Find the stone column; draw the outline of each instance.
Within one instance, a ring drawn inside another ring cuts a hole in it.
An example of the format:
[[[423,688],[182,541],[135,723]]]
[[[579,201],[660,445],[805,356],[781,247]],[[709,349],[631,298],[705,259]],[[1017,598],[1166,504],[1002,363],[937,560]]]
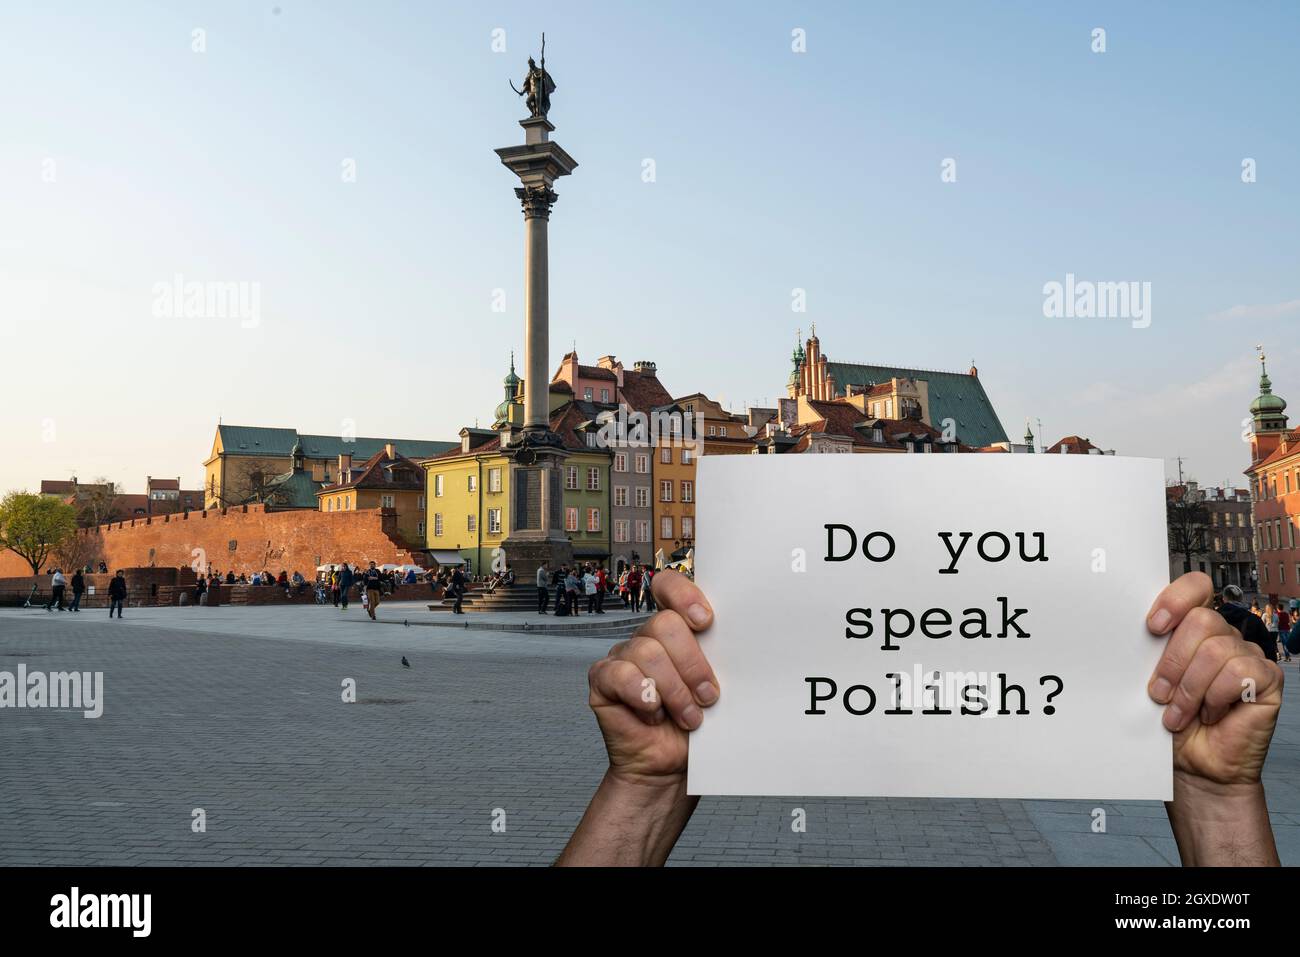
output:
[[[549,424],[548,393],[546,388],[534,388],[531,384],[549,385],[549,368],[548,224],[551,206],[558,197],[547,186],[515,189],[523,207],[525,218],[525,420],[524,427],[526,431],[548,430]]]

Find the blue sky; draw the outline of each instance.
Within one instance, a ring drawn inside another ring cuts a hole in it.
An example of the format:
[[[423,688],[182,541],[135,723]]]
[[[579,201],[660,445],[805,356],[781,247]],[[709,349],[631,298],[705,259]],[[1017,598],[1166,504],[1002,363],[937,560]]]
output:
[[[8,5],[0,15],[0,334],[5,353],[0,489],[36,486],[41,478],[108,476],[139,492],[148,473],[198,485],[216,421],[337,434],[347,418],[365,435],[450,439],[462,425],[489,422],[512,347],[522,352],[522,213],[492,148],[521,142],[522,103],[510,92],[546,29],[556,140],[579,161],[551,216],[552,367],[575,340],[582,358],[653,359],[674,394],[704,391],[737,407],[782,395],[796,328],[814,322],[830,359],[964,370],[973,359],[1009,435],[1041,417],[1049,441],[1074,432],[1123,454],[1179,457],[1201,482],[1240,481],[1248,450],[1239,435],[1258,375],[1253,346],[1265,344],[1276,390],[1300,406],[1300,132],[1295,121],[1297,4],[1178,4],[554,3],[263,2]],[[1070,273],[1082,279],[1152,283],[1152,324],[1043,317],[1043,285]],[[155,316],[153,286],[180,274],[190,281],[258,283],[259,323]],[[791,289],[806,289],[807,313],[791,312]],[[1257,183],[1240,181],[1244,157],[1257,161]],[[940,163],[955,158],[957,182],[940,182]],[[807,53],[790,50],[794,29],[806,30]],[[1095,27],[1106,29],[1106,53],[1091,51]],[[506,53],[492,52],[493,30],[505,30]],[[206,52],[192,51],[192,30],[205,30]],[[493,290],[505,289],[505,312],[492,311]],[[355,183],[340,176],[346,159],[356,160]],[[655,161],[655,182],[642,181],[643,160]]]

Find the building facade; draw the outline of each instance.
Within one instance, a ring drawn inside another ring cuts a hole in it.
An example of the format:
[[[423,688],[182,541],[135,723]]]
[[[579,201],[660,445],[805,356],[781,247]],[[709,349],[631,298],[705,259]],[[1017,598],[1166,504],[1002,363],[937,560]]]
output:
[[[1262,353],[1259,394],[1250,406],[1252,429],[1250,437],[1251,462],[1245,473],[1249,478],[1254,509],[1257,591],[1274,598],[1300,598],[1300,430],[1288,429],[1287,403],[1281,396],[1273,394]]]

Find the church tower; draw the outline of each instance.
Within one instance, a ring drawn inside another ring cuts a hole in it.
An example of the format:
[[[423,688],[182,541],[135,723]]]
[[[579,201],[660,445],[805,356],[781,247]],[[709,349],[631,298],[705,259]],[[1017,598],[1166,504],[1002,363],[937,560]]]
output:
[[[1261,372],[1259,383],[1260,393],[1250,405],[1252,428],[1251,442],[1252,462],[1256,462],[1272,453],[1278,446],[1287,429],[1286,400],[1272,393],[1270,380],[1266,370],[1266,358],[1262,350],[1260,354]]]

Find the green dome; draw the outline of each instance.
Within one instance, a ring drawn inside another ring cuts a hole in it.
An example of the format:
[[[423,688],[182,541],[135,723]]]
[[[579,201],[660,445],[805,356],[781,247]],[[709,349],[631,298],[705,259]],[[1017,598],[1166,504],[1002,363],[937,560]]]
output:
[[[1261,394],[1251,403],[1250,412],[1255,415],[1264,414],[1277,414],[1283,412],[1288,405],[1282,397],[1271,394],[1271,381],[1268,376],[1264,364],[1264,358],[1261,354],[1261,369],[1260,386]]]

